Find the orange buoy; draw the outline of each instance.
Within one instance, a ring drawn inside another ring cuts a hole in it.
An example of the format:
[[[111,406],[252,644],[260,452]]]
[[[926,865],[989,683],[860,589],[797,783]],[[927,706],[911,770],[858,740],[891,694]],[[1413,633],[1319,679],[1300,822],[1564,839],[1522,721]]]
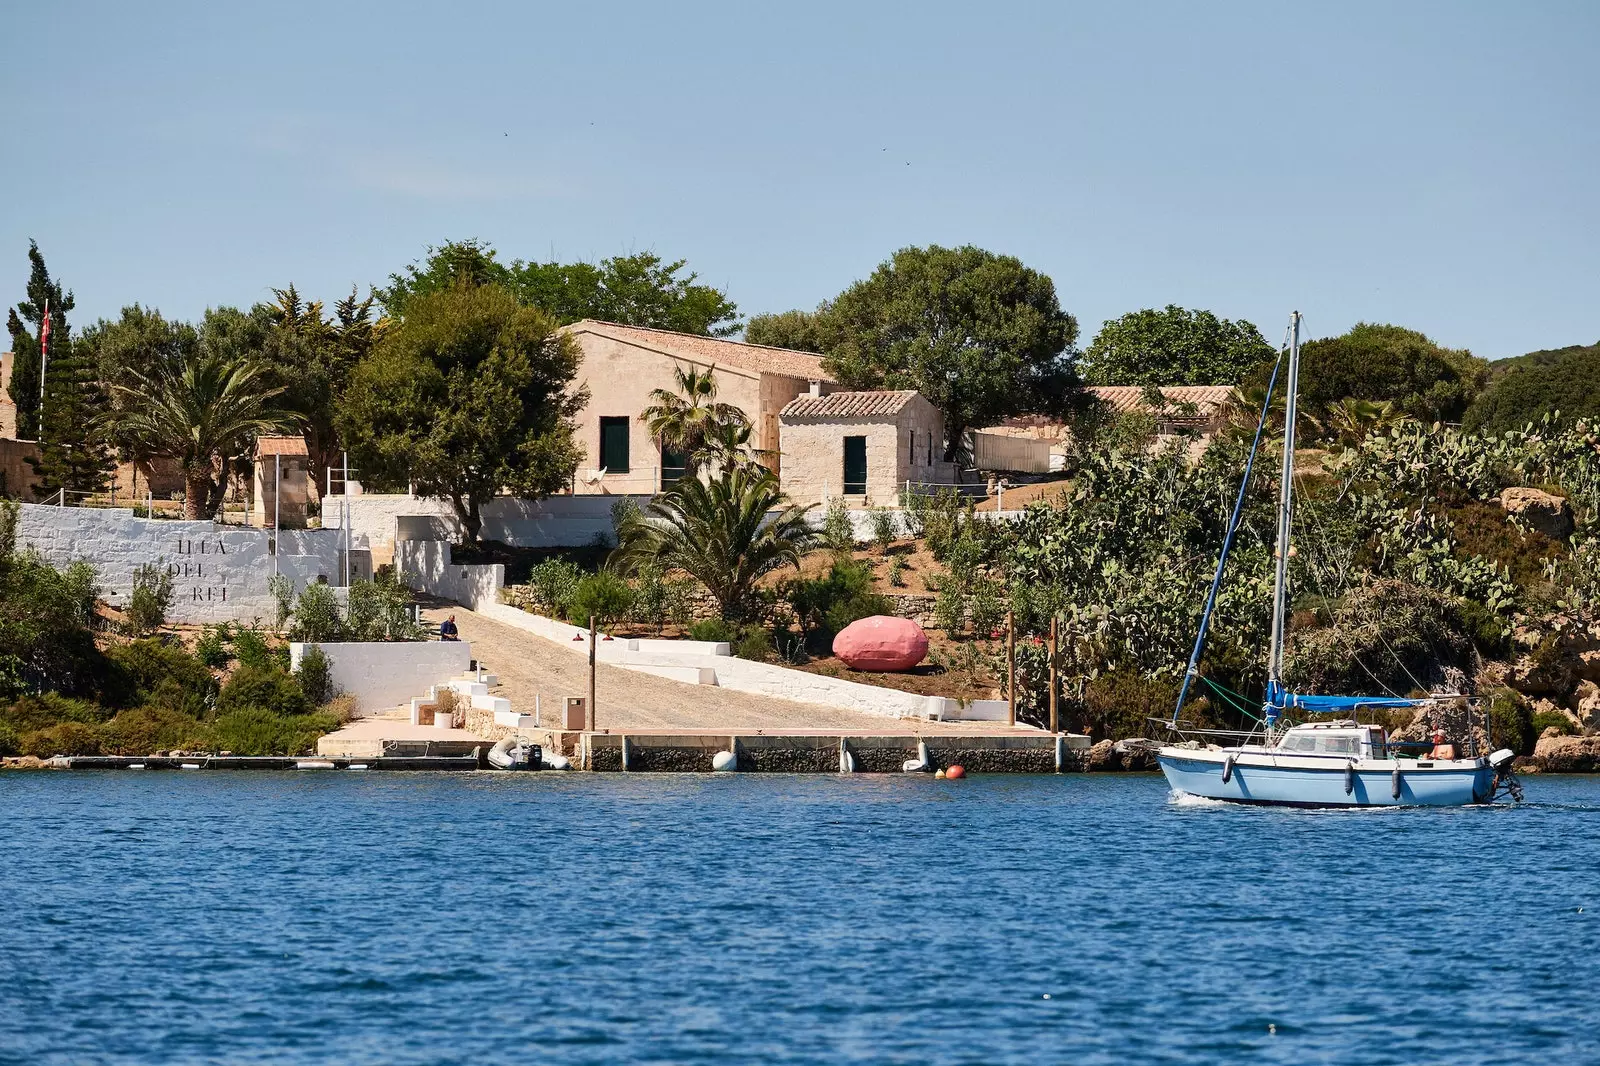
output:
[[[964,768],[959,765],[952,765],[946,771],[945,776],[949,779],[959,779],[964,777],[965,773]]]

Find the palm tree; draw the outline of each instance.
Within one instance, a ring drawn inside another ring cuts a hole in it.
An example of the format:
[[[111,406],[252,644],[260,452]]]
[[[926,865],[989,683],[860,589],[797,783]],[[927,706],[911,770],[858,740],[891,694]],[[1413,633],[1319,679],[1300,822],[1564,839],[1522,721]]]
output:
[[[737,621],[750,617],[754,584],[759,577],[786,564],[798,566],[801,556],[812,547],[815,536],[804,518],[808,508],[788,503],[772,473],[740,464],[705,480],[686,478],[673,490],[656,498],[646,509],[624,519],[618,531],[619,546],[614,556],[625,568],[651,562],[668,569],[682,570],[698,581],[718,604],[722,618]]]
[[[639,416],[665,451],[676,452],[684,457],[686,475],[692,475],[705,455],[709,438],[719,434],[720,426],[749,427],[748,417],[738,406],[716,401],[717,389],[713,366],[702,371],[692,365],[675,367],[676,390],[654,389],[650,396],[651,403]]]
[[[1325,436],[1348,445],[1356,445],[1370,433],[1386,430],[1408,419],[1406,415],[1396,409],[1392,401],[1372,401],[1350,397],[1329,405],[1324,417],[1312,419]]]
[[[298,417],[273,403],[285,389],[267,383],[268,367],[259,361],[216,353],[192,354],[177,365],[161,367],[149,375],[130,371],[131,383],[112,386],[124,401],[109,414],[117,429],[135,444],[141,455],[176,459],[182,463],[185,475],[185,518],[198,519],[213,514],[227,483],[231,462],[257,435],[283,431],[297,425]]]

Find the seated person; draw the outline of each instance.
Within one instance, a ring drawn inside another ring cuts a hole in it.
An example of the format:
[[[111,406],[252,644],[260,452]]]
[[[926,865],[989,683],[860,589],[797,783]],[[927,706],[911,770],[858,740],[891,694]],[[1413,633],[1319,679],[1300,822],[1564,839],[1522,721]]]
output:
[[[441,641],[459,641],[458,630],[453,613],[443,622],[439,625],[439,633]]]

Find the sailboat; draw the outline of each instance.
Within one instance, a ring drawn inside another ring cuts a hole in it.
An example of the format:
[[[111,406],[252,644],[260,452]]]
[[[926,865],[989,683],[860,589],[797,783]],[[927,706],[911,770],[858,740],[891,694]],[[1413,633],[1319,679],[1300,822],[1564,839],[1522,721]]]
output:
[[[1302,694],[1289,692],[1282,681],[1287,610],[1301,315],[1296,310],[1290,320],[1283,453],[1278,505],[1273,606],[1267,682],[1260,729],[1245,735],[1184,728],[1180,714],[1192,682],[1199,676],[1199,663],[1232,543],[1238,528],[1253,464],[1262,441],[1282,360],[1275,366],[1217,568],[1202,614],[1197,637],[1169,728],[1183,740],[1157,748],[1157,759],[1174,794],[1241,803],[1306,807],[1456,806],[1490,802],[1504,792],[1520,800],[1520,788],[1511,772],[1512,750],[1460,757],[1456,745],[1437,742],[1425,757],[1402,758],[1382,727],[1355,720],[1362,711],[1416,708],[1464,698],[1451,692],[1416,698]],[[1349,714],[1341,719],[1291,724],[1289,714]],[[1243,742],[1225,747],[1207,739],[1226,734]]]

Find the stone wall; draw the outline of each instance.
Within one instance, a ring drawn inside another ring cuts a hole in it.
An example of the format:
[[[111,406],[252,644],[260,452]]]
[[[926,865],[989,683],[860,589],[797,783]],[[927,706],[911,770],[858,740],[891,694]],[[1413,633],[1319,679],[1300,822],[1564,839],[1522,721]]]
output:
[[[306,649],[319,647],[329,659],[331,681],[339,691],[354,698],[359,714],[372,714],[394,709],[467,671],[471,658],[470,644],[460,641],[432,641],[428,642],[383,642],[291,643],[291,665],[297,670]]]
[[[37,443],[0,437],[0,496],[31,502],[35,497],[32,489],[35,479],[33,468],[26,462],[29,457],[37,458],[40,453]]]
[[[268,620],[275,617],[276,606],[267,584],[273,573],[270,531],[219,525],[209,521],[152,520],[135,517],[130,509],[63,507],[23,504],[21,511],[17,543],[36,548],[51,563],[59,568],[82,559],[95,565],[103,601],[122,607],[131,592],[135,568],[150,562],[165,567],[174,579],[174,600],[167,614],[170,621],[185,623]],[[336,585],[341,579],[340,534],[335,531],[307,530],[280,533],[277,570],[301,589],[321,578]]]
[[[620,497],[591,495],[581,496],[562,495],[540,500],[525,500],[502,496],[483,506],[481,538],[524,548],[581,547],[591,544],[598,538],[614,536],[611,509]],[[464,534],[449,502],[400,494],[362,494],[350,497],[351,530],[359,546],[365,540],[377,554],[392,552],[400,517],[429,517],[429,539],[460,539]],[[340,520],[337,497],[324,507],[323,526],[338,529]],[[643,505],[649,498],[643,496],[634,498]]]
[[[429,540],[401,540],[395,546],[394,564],[400,580],[415,590],[456,602],[477,610],[499,602],[499,592],[504,584],[504,564],[456,564],[451,561],[451,546],[448,542]]]
[[[907,479],[918,484],[950,485],[956,481],[955,465],[942,461],[943,422],[937,408],[919,395],[910,400],[897,415],[871,418],[821,418],[782,423],[781,432],[782,488],[793,501],[803,504],[822,504],[843,494],[843,439],[847,436],[866,436],[867,483],[865,495],[844,496],[850,507],[897,505]]]

